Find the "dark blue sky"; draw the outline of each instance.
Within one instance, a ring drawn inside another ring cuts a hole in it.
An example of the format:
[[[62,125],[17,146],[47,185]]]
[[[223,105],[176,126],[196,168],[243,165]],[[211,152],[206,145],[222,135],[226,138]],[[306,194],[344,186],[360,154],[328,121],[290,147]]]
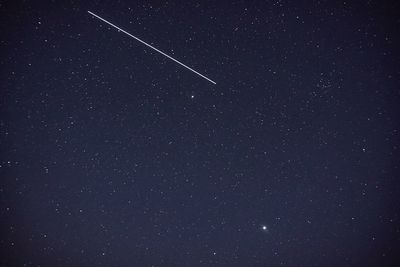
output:
[[[206,1],[120,1],[0,1],[0,262],[1,266],[365,266],[396,266],[400,259],[399,105],[400,101],[399,33],[400,25],[400,5],[387,1]],[[216,81],[214,85],[88,14],[88,9]]]

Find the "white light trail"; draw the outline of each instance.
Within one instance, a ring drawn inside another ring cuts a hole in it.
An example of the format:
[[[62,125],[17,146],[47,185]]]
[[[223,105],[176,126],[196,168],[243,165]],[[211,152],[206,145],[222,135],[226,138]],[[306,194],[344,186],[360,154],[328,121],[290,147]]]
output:
[[[104,22],[110,25],[115,28],[131,37],[145,45],[160,53],[170,59],[184,67],[195,73],[205,79],[214,84],[216,84],[217,83],[207,77],[198,72],[184,64],[170,56],[160,50],[145,42],[137,37],[122,29],[108,21],[104,19],[90,11],[88,11],[88,13],[99,19]]]

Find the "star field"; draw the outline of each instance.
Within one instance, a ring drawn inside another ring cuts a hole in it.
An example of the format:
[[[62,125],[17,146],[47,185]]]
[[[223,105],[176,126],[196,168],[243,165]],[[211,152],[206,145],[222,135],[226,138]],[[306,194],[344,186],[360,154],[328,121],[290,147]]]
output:
[[[5,1],[0,3],[1,32],[0,85],[0,266],[396,266],[400,263],[399,146],[400,61],[399,52],[400,6],[394,1],[122,1]],[[88,10],[92,11],[184,63],[215,81],[214,85],[88,14]]]

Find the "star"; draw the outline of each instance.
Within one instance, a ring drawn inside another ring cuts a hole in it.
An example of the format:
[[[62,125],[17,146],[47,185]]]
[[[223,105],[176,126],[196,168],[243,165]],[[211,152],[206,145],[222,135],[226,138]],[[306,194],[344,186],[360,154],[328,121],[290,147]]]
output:
[[[261,230],[266,233],[269,233],[269,229],[267,225],[261,225]]]

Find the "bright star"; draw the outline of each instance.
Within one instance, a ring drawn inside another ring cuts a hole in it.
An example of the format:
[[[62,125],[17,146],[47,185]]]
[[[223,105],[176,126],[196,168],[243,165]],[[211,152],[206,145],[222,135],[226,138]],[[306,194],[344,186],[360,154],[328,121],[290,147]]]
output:
[[[261,228],[262,231],[266,233],[270,232],[269,231],[269,229],[267,225],[262,225]]]

